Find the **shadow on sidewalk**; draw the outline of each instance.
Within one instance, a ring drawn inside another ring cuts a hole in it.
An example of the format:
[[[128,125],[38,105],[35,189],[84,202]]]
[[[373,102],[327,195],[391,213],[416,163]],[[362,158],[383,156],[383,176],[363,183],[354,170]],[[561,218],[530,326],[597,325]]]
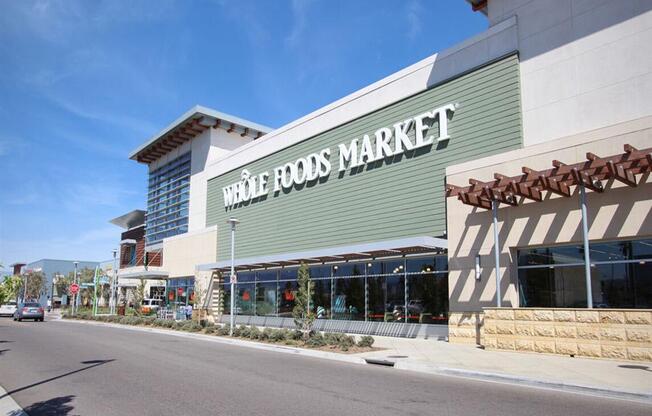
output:
[[[618,367],[628,369],[634,369],[641,370],[645,371],[652,372],[652,368],[651,370],[648,366],[640,365],[618,365]]]
[[[87,364],[87,366],[82,368],[65,373],[58,376],[53,377],[22,387],[6,392],[4,395],[0,396],[0,399],[4,398],[12,394],[43,384],[80,372],[102,365],[108,363],[115,361],[115,359],[110,359],[106,360],[100,360],[84,361],[80,364]]]
[[[9,416],[22,416],[26,414],[30,416],[63,415],[67,415],[75,408],[70,404],[75,397],[74,395],[56,397],[45,401],[37,402],[21,410],[16,410],[6,414]]]

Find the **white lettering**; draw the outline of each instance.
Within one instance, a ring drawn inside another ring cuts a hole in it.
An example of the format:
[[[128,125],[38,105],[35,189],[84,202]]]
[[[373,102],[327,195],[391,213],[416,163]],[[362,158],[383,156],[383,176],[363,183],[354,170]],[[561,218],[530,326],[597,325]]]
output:
[[[339,154],[339,171],[345,171],[347,163],[352,167],[358,166],[357,153],[358,139],[353,139],[350,143],[348,150],[345,144],[338,144]]]
[[[448,104],[433,111],[433,113],[436,113],[439,121],[439,136],[436,141],[442,141],[450,139],[448,132],[448,112],[455,112],[456,106],[452,104]]]
[[[414,117],[415,127],[415,147],[417,148],[425,146],[432,144],[434,140],[434,136],[431,135],[424,139],[424,133],[431,127],[426,123],[424,123],[424,120],[430,118],[434,118],[434,112],[427,112]]]
[[[320,162],[320,166],[319,177],[324,177],[329,175],[331,171],[332,166],[329,160],[330,154],[330,148],[327,148],[322,150],[319,154]]]
[[[404,152],[403,146],[405,146],[405,150],[411,150],[415,147],[411,142],[407,134],[411,126],[413,119],[410,119],[394,124],[395,149],[394,154],[400,154]]]
[[[375,161],[375,159],[372,148],[371,141],[368,135],[364,135],[363,137],[361,149],[359,159],[358,165],[363,165],[363,164]]]
[[[383,127],[375,132],[376,144],[376,159],[381,159],[384,157],[389,157],[393,156],[393,152],[390,145],[390,141],[392,137],[392,132],[389,128]]]
[[[307,160],[303,158],[299,158],[296,162],[294,172],[295,176],[294,180],[295,184],[303,184],[306,180],[308,176],[308,170],[309,166]]]

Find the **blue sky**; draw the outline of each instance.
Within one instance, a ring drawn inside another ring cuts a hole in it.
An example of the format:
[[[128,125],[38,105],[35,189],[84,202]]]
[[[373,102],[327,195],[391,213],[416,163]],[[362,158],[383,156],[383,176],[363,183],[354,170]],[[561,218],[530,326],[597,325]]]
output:
[[[128,153],[197,103],[276,128],[426,57],[484,30],[488,21],[463,0],[435,1],[343,1],[200,1],[76,0],[54,1],[0,0],[0,163],[3,169],[0,178],[0,262],[6,266],[14,262],[49,258],[106,260],[119,240],[120,230],[107,221],[132,209],[145,207],[146,167],[128,159]]]

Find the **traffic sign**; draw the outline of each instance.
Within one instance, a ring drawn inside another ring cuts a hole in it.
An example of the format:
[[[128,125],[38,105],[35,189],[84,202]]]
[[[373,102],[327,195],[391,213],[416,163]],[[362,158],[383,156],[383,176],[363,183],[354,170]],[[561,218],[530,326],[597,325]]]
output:
[[[230,278],[232,283],[237,283],[237,275],[235,273],[230,276]]]
[[[77,293],[79,290],[79,285],[75,283],[74,283],[70,285],[70,291],[73,295]]]

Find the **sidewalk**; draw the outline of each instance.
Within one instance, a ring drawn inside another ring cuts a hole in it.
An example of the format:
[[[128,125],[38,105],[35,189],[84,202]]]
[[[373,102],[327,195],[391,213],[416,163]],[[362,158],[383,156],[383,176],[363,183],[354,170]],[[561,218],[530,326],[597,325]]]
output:
[[[357,355],[368,360],[376,360],[387,363],[394,363],[394,368],[436,374],[444,374],[511,382],[574,391],[580,391],[632,398],[637,395],[641,399],[652,402],[652,363],[625,361],[617,361],[567,357],[535,353],[523,353],[496,351],[488,351],[472,346],[446,343],[442,341],[374,336],[375,340],[374,346],[386,349]]]

